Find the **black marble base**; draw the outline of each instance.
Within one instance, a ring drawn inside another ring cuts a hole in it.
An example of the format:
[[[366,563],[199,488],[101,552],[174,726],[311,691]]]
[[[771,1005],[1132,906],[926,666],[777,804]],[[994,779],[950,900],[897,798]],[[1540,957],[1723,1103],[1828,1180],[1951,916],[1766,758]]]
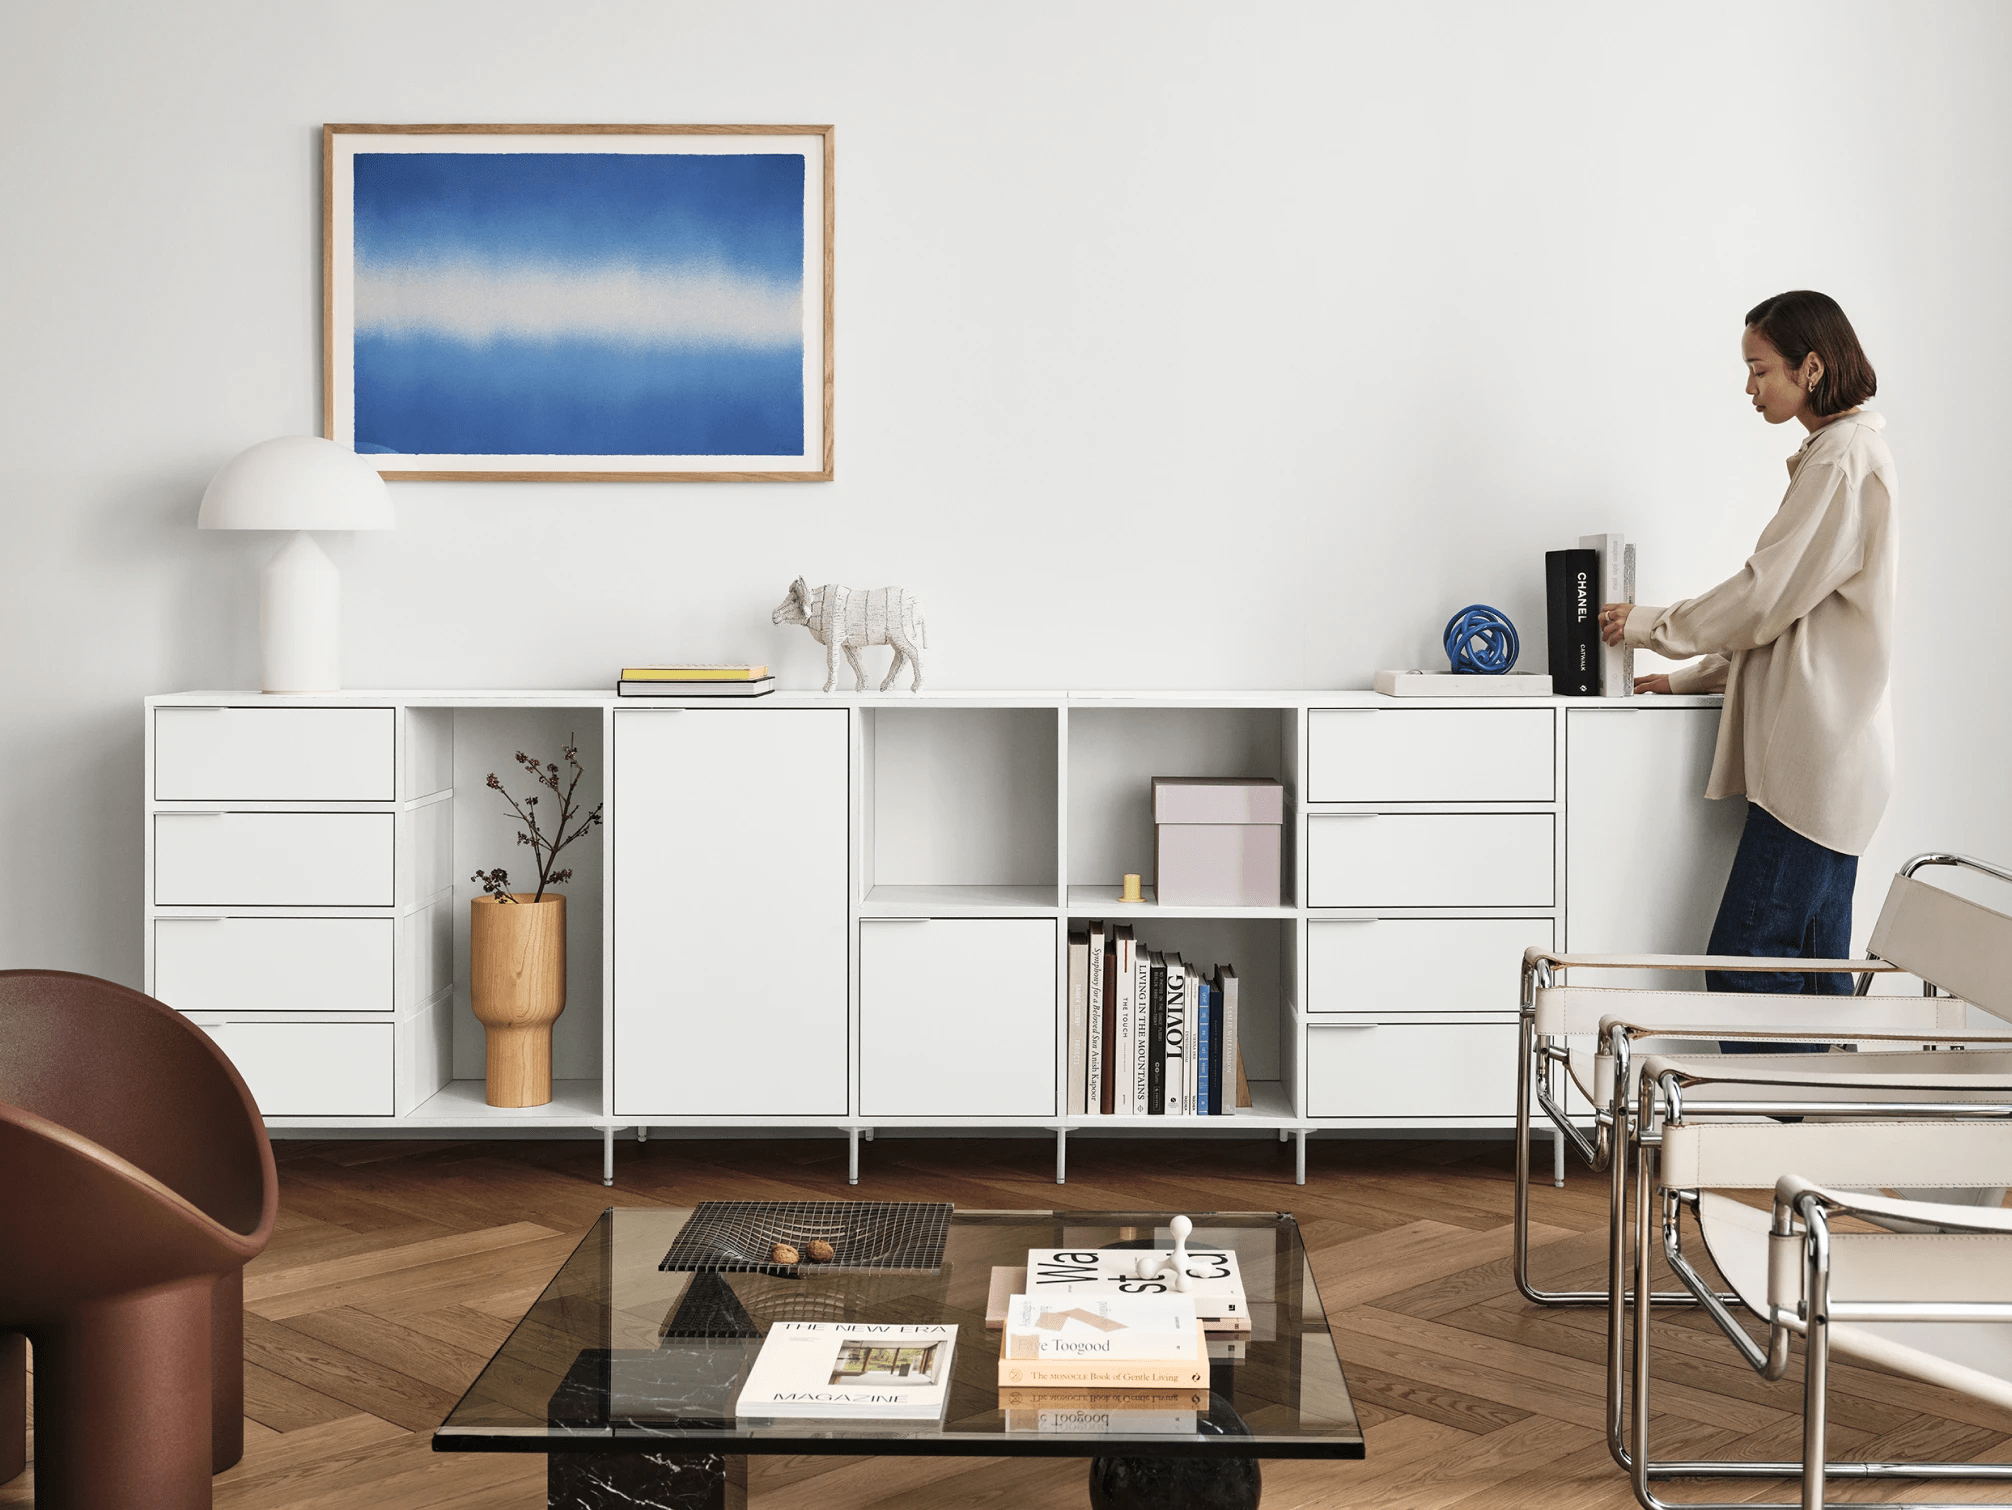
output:
[[[552,1510],[746,1510],[746,1460],[745,1456],[558,1452],[548,1455],[548,1507]]]
[[[1093,1510],[1256,1510],[1261,1496],[1261,1473],[1255,1457],[1109,1457],[1091,1460],[1088,1489]],[[1212,1390],[1209,1410],[1197,1424],[1201,1434],[1227,1437],[1250,1436],[1249,1426],[1236,1411],[1228,1387],[1234,1370],[1212,1368]]]
[[[1093,1510],[1256,1510],[1261,1496],[1261,1475],[1256,1458],[1103,1457],[1090,1462],[1089,1495]]]

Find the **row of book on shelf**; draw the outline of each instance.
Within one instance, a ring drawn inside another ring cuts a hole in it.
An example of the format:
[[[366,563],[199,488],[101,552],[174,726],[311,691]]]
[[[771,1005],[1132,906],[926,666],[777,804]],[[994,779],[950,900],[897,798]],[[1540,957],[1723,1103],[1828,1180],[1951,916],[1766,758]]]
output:
[[[1069,1113],[1127,1116],[1233,1114],[1236,1107],[1251,1104],[1239,1050],[1239,983],[1233,965],[1198,966],[1171,952],[1141,948],[1130,925],[1094,921],[1070,933],[1068,955]]]
[[[987,1329],[998,1333],[997,1400],[1009,1430],[1110,1430],[1194,1432],[1198,1411],[1207,1409],[1211,1365],[1242,1361],[1253,1326],[1234,1250],[1183,1246],[1173,1252],[1032,1250],[1025,1268],[994,1267],[987,1303]],[[946,1412],[958,1329],[955,1324],[779,1322],[772,1325],[739,1392],[733,1412],[742,1422],[942,1421]],[[1168,1269],[1144,1278],[1147,1269],[1179,1258],[1186,1259],[1187,1288],[1177,1288]]]

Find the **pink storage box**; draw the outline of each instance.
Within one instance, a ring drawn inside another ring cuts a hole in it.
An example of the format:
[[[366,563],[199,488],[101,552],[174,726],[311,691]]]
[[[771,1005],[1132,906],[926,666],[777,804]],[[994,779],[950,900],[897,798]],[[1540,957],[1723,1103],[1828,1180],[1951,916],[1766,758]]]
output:
[[[1155,826],[1155,895],[1160,906],[1280,906],[1284,788],[1278,780],[1266,778],[1155,777],[1152,784]]]

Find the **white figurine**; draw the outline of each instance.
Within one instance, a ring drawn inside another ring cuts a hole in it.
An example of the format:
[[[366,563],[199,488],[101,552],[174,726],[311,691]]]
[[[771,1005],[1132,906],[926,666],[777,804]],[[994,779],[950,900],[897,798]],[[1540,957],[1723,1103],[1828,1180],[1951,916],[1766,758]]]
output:
[[[1184,1215],[1175,1215],[1168,1226],[1174,1241],[1172,1255],[1157,1251],[1146,1254],[1137,1260],[1136,1270],[1138,1278],[1145,1280],[1169,1279],[1175,1292],[1186,1293],[1192,1288],[1188,1268],[1187,1240],[1193,1229],[1192,1221]]]
[[[880,691],[888,690],[905,661],[913,667],[912,691],[920,691],[923,673],[917,647],[927,648],[926,629],[914,596],[898,586],[856,591],[833,583],[810,590],[800,576],[772,615],[772,624],[803,624],[826,650],[827,676],[823,689],[827,694],[833,690],[841,649],[856,678],[855,691],[864,691],[866,676],[858,655],[858,648],[886,644],[894,649],[894,657]]]

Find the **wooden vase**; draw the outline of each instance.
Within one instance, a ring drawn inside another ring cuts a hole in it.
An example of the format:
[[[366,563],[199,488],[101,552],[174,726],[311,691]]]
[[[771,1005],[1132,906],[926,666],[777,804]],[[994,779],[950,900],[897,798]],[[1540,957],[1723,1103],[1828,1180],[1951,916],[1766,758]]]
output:
[[[487,896],[471,899],[471,1006],[486,1032],[486,1103],[496,1107],[530,1107],[552,1101],[551,1026],[564,1010],[566,995],[565,897],[553,893],[534,903],[530,893],[514,894],[514,904]]]

